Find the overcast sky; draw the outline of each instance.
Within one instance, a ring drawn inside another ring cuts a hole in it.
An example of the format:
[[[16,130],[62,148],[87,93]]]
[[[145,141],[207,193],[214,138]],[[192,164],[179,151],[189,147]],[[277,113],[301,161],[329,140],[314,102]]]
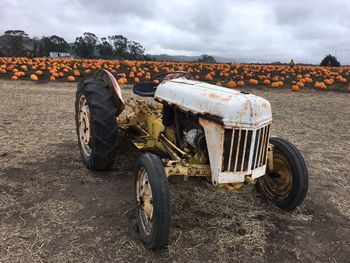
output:
[[[248,0],[244,1],[224,0],[179,0],[175,1],[135,0],[41,0],[0,0],[0,34],[9,29],[21,29],[27,32],[31,37],[56,34],[63,37],[69,42],[74,42],[75,38],[85,32],[93,32],[99,37],[117,34],[121,34],[132,40],[139,42],[146,48],[146,53],[155,54],[167,53],[173,55],[199,55],[205,53],[212,55],[234,58],[288,62],[292,57],[298,62],[319,63],[325,54],[330,53],[337,56],[342,64],[350,64],[350,0],[331,0],[327,1],[319,0],[290,1],[276,0]]]

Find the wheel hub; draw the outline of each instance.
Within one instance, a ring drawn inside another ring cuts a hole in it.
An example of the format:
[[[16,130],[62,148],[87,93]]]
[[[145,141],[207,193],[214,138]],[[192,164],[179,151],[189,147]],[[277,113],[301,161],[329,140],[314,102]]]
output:
[[[278,153],[274,153],[273,166],[274,170],[268,173],[265,177],[265,182],[268,189],[271,195],[275,196],[276,199],[284,198],[290,193],[292,186],[292,171],[290,166],[284,156]]]
[[[153,199],[151,187],[146,169],[145,168],[141,168],[138,174],[136,186],[137,201],[138,205],[139,211],[141,214],[141,220],[143,227],[148,234],[151,232],[153,219]]]
[[[80,143],[82,147],[83,154],[87,157],[91,154],[91,146],[90,148],[91,143],[91,139],[90,118],[90,112],[86,98],[83,94],[80,98],[79,103],[78,123],[79,127],[79,137]]]

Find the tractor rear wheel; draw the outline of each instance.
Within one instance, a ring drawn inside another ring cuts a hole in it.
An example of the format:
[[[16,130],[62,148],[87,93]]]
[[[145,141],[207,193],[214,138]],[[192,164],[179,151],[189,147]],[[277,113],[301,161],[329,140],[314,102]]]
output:
[[[112,92],[104,82],[98,79],[87,79],[79,84],[76,92],[75,113],[78,141],[83,162],[90,170],[108,170],[114,162],[116,152],[119,141],[118,127],[116,120],[118,104],[118,101],[115,96],[118,96]]]
[[[273,167],[272,171],[268,171],[264,176],[258,178],[256,185],[257,190],[262,196],[282,209],[287,210],[293,210],[302,203],[306,195],[308,187],[308,171],[303,157],[297,148],[289,142],[280,138],[271,138],[269,143],[273,145]]]
[[[170,230],[170,195],[167,177],[166,176],[163,165],[159,157],[150,153],[143,153],[136,162],[135,171],[135,186],[136,208],[136,219],[139,232],[141,239],[148,248],[161,248],[168,245]]]

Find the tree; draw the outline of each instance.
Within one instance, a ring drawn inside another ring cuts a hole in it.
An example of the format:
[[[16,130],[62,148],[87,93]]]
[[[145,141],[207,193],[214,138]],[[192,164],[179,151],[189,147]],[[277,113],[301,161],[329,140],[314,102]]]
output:
[[[98,43],[98,39],[96,35],[94,33],[86,32],[82,35],[84,36],[77,37],[75,42],[74,43],[74,48],[78,56],[85,58],[93,58],[95,49]]]
[[[129,56],[128,58],[137,60],[138,59],[143,59],[144,57],[145,48],[139,43],[134,41],[128,41],[128,50]]]
[[[113,44],[115,50],[115,54],[120,57],[125,58],[128,54],[128,39],[125,37],[121,35],[114,35],[108,37],[109,39]]]
[[[98,49],[101,57],[105,58],[109,58],[113,57],[113,47],[107,40],[107,38],[103,37],[102,39],[101,37],[101,42],[98,46]]]
[[[0,39],[2,43],[3,48],[2,49],[4,54],[8,56],[21,56],[25,48],[24,46],[25,42],[29,40],[29,38],[27,34],[22,30],[9,30],[5,31],[4,35],[0,36]]]
[[[207,63],[216,63],[216,62],[215,58],[206,54],[203,54],[203,56],[202,54],[198,60],[198,62]]]
[[[49,56],[49,53],[52,52],[66,52],[70,48],[68,43],[62,38],[56,35],[53,35],[49,37],[42,37],[42,39],[40,41],[38,51],[39,56]]]
[[[39,55],[39,51],[40,39],[39,41],[38,37],[34,37],[32,41],[34,42],[32,42],[33,44],[33,53],[32,51],[33,57],[38,57]]]
[[[326,55],[321,62],[320,65],[323,66],[340,67],[340,63],[335,56],[333,56],[329,54],[330,55]]]

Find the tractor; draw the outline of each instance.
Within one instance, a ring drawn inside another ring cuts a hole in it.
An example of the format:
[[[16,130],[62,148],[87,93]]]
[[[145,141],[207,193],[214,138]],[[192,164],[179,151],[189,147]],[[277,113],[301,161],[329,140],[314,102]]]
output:
[[[214,186],[235,189],[245,184],[254,184],[260,196],[282,209],[291,211],[302,203],[306,195],[308,187],[308,172],[303,156],[293,144],[282,138],[272,137],[272,117],[271,106],[269,102],[244,90],[234,90],[194,80],[189,73],[180,71],[160,74],[149,81],[138,83],[133,86],[134,97],[124,101],[120,87],[112,74],[104,69],[99,69],[93,77],[80,82],[76,92],[75,113],[78,142],[83,162],[87,168],[97,171],[110,169],[115,160],[118,149],[123,140],[122,134],[128,134],[133,148],[139,152],[139,156],[134,166],[134,185],[135,211],[137,226],[141,241],[149,248],[161,248],[168,245],[171,225],[171,205],[168,176],[181,176],[185,179],[192,177],[206,177]]]

